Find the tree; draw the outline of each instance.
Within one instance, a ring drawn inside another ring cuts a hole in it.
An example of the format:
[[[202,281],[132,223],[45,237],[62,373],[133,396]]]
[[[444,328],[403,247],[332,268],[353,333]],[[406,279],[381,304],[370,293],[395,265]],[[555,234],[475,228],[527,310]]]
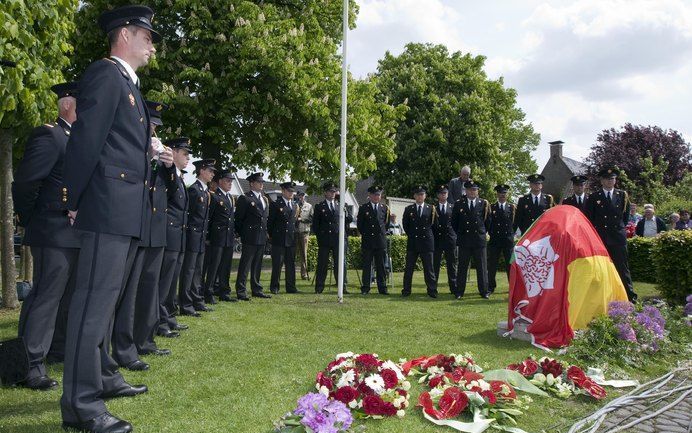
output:
[[[270,171],[270,177],[289,177],[315,186],[324,178],[336,176],[339,166],[340,57],[336,54],[341,38],[341,2],[318,0],[292,0],[253,2],[241,0],[183,1],[154,0],[149,2],[156,12],[154,24],[163,36],[155,61],[140,73],[147,97],[170,103],[172,109],[164,114],[164,121],[169,127],[162,132],[166,136],[181,134],[191,137],[195,152],[248,170],[257,167]],[[378,163],[393,159],[393,133],[406,107],[388,105],[371,80],[351,81],[349,91],[349,130],[348,163],[352,175],[365,176],[376,168]],[[85,2],[77,17],[78,32],[75,39],[77,61],[73,70],[76,76],[91,61],[106,54],[106,38],[96,27],[96,17],[108,5],[129,4],[129,0],[92,0]],[[350,26],[355,22],[355,2]]]
[[[67,39],[73,28],[73,17],[79,0],[29,0],[21,1],[11,0],[0,2],[0,23],[0,58],[12,60],[18,64],[16,68],[0,68],[0,216],[2,228],[0,232],[0,248],[2,275],[2,306],[15,309],[18,305],[16,294],[16,273],[13,246],[14,223],[11,193],[13,147],[17,149],[16,154],[20,154],[24,140],[31,128],[43,122],[54,119],[56,111],[55,97],[50,90],[51,86],[63,80],[61,70],[69,64],[67,54],[71,48]]]
[[[408,197],[413,187],[421,183],[431,187],[447,182],[459,173],[460,165],[468,164],[473,167],[472,178],[481,182],[486,192],[501,181],[519,185],[525,175],[535,172],[537,167],[530,153],[538,145],[539,137],[525,121],[524,113],[517,107],[515,90],[504,87],[503,79],[489,80],[483,70],[485,58],[457,52],[450,54],[445,46],[410,43],[401,55],[394,56],[388,52],[380,62],[375,78],[377,86],[393,105],[406,104],[409,108],[404,121],[398,127],[396,137],[396,160],[390,163],[379,164],[374,178],[386,188],[388,195]]]
[[[657,126],[650,126],[634,125],[627,123],[619,131],[613,128],[602,131],[597,138],[597,142],[592,146],[590,154],[586,161],[590,175],[595,177],[596,173],[604,166],[618,166],[620,170],[624,170],[629,180],[640,187],[644,187],[650,181],[644,165],[648,155],[655,166],[667,164],[661,180],[665,186],[672,186],[682,179],[692,168],[692,155],[690,151],[690,144],[686,142],[679,132],[672,130],[664,130]]]

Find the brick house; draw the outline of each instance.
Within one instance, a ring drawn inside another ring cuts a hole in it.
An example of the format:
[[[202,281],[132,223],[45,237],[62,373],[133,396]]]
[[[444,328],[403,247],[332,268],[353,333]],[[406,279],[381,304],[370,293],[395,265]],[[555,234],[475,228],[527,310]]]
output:
[[[571,193],[571,184],[570,177],[586,173],[587,167],[584,163],[570,158],[563,155],[563,141],[554,141],[549,143],[550,147],[550,158],[544,167],[541,173],[546,179],[544,183],[543,190],[546,194],[552,194],[558,204],[563,198]]]

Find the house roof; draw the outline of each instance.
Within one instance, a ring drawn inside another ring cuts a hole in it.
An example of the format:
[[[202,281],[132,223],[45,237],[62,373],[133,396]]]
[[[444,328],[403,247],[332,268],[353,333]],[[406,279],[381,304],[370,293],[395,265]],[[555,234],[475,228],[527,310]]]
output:
[[[368,190],[374,183],[374,178],[375,177],[371,176],[366,179],[361,180],[356,183],[355,190],[354,194],[359,205],[364,204],[368,199]]]
[[[579,161],[563,156],[562,158],[561,158],[573,175],[585,174],[587,170],[587,165]]]

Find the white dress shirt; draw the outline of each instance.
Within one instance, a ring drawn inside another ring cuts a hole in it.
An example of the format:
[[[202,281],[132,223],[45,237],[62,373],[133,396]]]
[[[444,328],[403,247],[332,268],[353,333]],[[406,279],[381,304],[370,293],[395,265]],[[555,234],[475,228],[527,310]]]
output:
[[[205,192],[207,191],[208,187],[206,183],[202,181],[198,178],[197,181],[202,187]]]
[[[115,56],[111,56],[111,58],[116,60],[125,68],[129,75],[135,85],[139,85],[139,79],[135,72],[135,71],[127,62],[120,58]]]

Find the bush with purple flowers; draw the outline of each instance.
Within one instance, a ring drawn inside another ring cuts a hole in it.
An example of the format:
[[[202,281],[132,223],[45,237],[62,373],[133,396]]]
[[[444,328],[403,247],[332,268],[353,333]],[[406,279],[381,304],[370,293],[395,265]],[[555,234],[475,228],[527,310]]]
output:
[[[330,400],[324,394],[318,393],[307,393],[298,400],[297,408],[283,417],[275,425],[275,431],[279,433],[341,433],[352,432],[351,428],[353,421],[353,417],[348,407],[343,403],[337,400]]]
[[[639,349],[651,352],[655,352],[659,350],[661,342],[665,339],[666,334],[665,329],[665,320],[658,308],[652,305],[645,306],[638,313],[630,302],[616,301],[610,303],[608,307],[608,315],[613,320],[618,331],[618,336],[621,340],[625,340],[637,345]]]

